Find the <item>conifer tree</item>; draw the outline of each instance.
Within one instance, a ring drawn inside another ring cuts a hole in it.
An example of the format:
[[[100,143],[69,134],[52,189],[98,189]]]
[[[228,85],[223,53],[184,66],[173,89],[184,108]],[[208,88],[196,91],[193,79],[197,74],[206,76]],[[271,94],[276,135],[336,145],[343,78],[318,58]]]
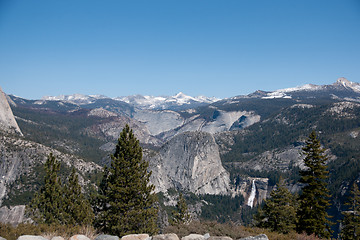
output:
[[[293,194],[285,187],[284,181],[281,177],[276,189],[272,190],[270,194],[270,198],[266,199],[263,208],[259,208],[258,212],[255,217],[257,227],[267,228],[272,231],[276,231],[282,233],[288,233],[296,229],[296,200]]]
[[[127,124],[120,134],[114,155],[111,156],[112,161],[107,173],[104,173],[102,186],[100,188],[100,205],[101,211],[98,215],[96,224],[103,232],[120,236],[137,233],[145,233],[154,234],[156,230],[157,209],[155,207],[155,201],[154,186],[149,183],[151,172],[147,172],[148,162],[142,159],[142,150],[138,141]]]
[[[188,210],[188,207],[182,193],[179,193],[179,198],[176,207],[176,211],[173,211],[173,220],[172,220],[174,224],[189,224],[191,221],[191,216]]]
[[[53,155],[54,154],[50,153],[45,164],[45,168],[46,174],[44,180],[44,185],[31,201],[27,209],[28,214],[34,221],[38,223],[55,224],[65,224],[67,217],[64,208],[63,190],[60,179],[58,175],[60,168],[60,164]]]
[[[76,173],[75,168],[72,168],[72,171],[70,175],[68,180],[68,184],[64,186],[65,202],[65,209],[67,216],[66,223],[70,225],[81,225],[79,226],[92,225],[94,218],[94,214],[91,207],[89,202],[81,191],[81,186],[79,185],[78,176]]]
[[[345,240],[356,240],[360,239],[360,191],[356,182],[354,182],[348,201],[346,204],[349,208],[348,211],[343,211],[344,218],[342,221],[343,228],[341,230],[341,238]]]
[[[297,213],[298,219],[297,229],[300,233],[305,232],[310,235],[314,234],[319,237],[324,238],[329,238],[331,234],[329,216],[327,210],[330,204],[329,201],[329,196],[327,186],[327,180],[329,176],[326,165],[327,157],[324,153],[325,149],[321,148],[320,142],[317,138],[315,131],[313,130],[306,141],[306,146],[302,149],[305,156],[304,161],[306,169],[300,172],[301,177],[300,182],[304,184],[299,200],[299,208]]]

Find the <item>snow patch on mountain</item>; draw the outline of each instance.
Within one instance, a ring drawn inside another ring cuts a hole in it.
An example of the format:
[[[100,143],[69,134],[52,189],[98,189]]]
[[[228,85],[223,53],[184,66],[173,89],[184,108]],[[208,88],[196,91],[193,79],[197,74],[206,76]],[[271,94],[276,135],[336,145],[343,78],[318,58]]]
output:
[[[136,95],[114,98],[117,100],[123,101],[129,104],[142,109],[166,109],[175,106],[179,106],[197,104],[209,104],[217,101],[221,99],[213,97],[207,97],[203,96],[193,97],[186,95],[181,92],[173,96],[148,96]]]
[[[64,101],[69,102],[80,105],[90,104],[100,99],[110,99],[125,102],[135,107],[142,109],[148,109],[161,110],[168,109],[174,107],[184,106],[188,107],[197,106],[204,104],[210,104],[221,99],[213,97],[200,96],[196,97],[191,97],[181,92],[173,96],[150,96],[134,95],[121,97],[111,98],[107,97],[103,95],[94,95],[74,94],[70,95],[48,96],[44,96],[41,100],[36,102],[36,104],[44,104],[44,101]]]
[[[94,102],[99,99],[104,99],[109,98],[103,95],[93,95],[75,94],[71,94],[73,95],[69,95],[49,96],[44,96],[42,99],[42,100],[47,101],[64,101],[73,103],[81,105],[90,104]],[[41,104],[41,102],[37,103],[40,104]]]
[[[287,94],[289,93],[299,91],[314,91],[319,90],[323,87],[311,84],[306,84],[306,85],[290,88],[276,90],[276,91],[268,93],[267,94],[266,96],[262,97],[262,99],[266,99],[283,98],[291,98],[291,96]]]
[[[306,85],[291,88],[281,89],[271,92],[266,93],[266,96],[262,96],[261,98],[264,99],[285,98],[291,98],[291,93],[295,92],[304,91],[316,91],[325,90],[329,88],[329,87],[336,88],[343,88],[357,92],[360,92],[360,84],[358,83],[352,82],[343,77],[338,79],[336,79],[338,80],[334,83],[330,85],[324,85],[304,84]]]

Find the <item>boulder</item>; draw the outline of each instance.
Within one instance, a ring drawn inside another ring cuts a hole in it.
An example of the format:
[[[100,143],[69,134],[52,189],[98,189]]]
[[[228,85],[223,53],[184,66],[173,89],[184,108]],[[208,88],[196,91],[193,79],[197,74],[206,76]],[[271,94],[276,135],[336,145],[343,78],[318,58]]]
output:
[[[0,208],[0,222],[4,223],[8,223],[12,225],[17,225],[25,220],[24,217],[25,209],[25,205],[20,205],[16,206],[12,206],[10,207],[4,206]],[[6,188],[4,179],[0,181],[0,192],[1,192],[5,191]],[[8,170],[8,165],[7,168],[6,166],[2,164],[1,168],[5,167],[5,172],[7,170]],[[6,173],[9,174],[14,173],[9,169],[10,170]],[[18,167],[15,165],[11,165],[9,167]],[[3,171],[4,169],[1,169],[0,171]],[[2,192],[0,195],[1,196],[2,196]],[[2,177],[5,178],[7,177]]]
[[[99,235],[93,240],[119,240],[119,237],[117,236],[111,235],[101,234],[103,235]]]
[[[41,236],[29,235],[22,235],[24,236],[20,236],[17,240],[49,240]]]
[[[123,240],[149,240],[151,239],[148,234],[131,234],[129,235],[124,236],[120,239]]]
[[[0,236],[0,240],[7,240],[5,238],[1,237]]]
[[[269,240],[267,236],[268,235],[262,234],[261,235],[253,236],[248,237],[239,239],[240,240]]]
[[[197,234],[191,234],[187,236],[186,236],[180,239],[183,240],[205,240],[205,237],[203,235]]]
[[[231,237],[225,236],[212,236],[207,240],[233,240]]]
[[[152,240],[179,240],[179,238],[176,234],[172,233],[168,234],[164,234],[156,235],[152,237]]]
[[[90,240],[87,236],[83,235],[75,235],[70,238],[68,239],[71,240]]]
[[[65,240],[63,237],[59,236],[55,236],[50,239],[52,240]]]

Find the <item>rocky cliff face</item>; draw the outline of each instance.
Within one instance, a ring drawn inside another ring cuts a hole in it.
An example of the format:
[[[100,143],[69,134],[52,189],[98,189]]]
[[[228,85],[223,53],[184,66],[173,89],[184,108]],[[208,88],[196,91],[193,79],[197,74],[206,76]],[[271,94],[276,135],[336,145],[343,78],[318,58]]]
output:
[[[173,137],[179,134],[190,131],[198,131],[207,132],[212,134],[231,130],[242,129],[260,121],[260,115],[258,115],[252,111],[225,111],[214,108],[211,110],[214,112],[212,116],[208,116],[203,114],[198,113],[196,109],[189,109],[181,113],[169,110],[146,110],[136,111],[132,117],[138,121],[144,124],[152,135],[164,140],[169,140]],[[184,115],[191,115],[187,117],[182,116]]]
[[[41,179],[39,179],[39,168],[42,168],[50,152],[54,154],[58,160],[64,164],[69,169],[74,166],[80,174],[80,181],[83,185],[87,183],[85,176],[96,171],[100,171],[101,167],[94,163],[86,162],[81,159],[71,155],[62,153],[56,150],[37,143],[4,134],[0,134],[0,207],[5,199],[8,198],[10,192],[15,192],[18,194],[34,191],[38,187],[37,185]]]
[[[208,133],[200,132],[188,132],[175,137],[168,142],[160,149],[159,153],[150,159],[150,170],[153,172],[151,181],[155,186],[157,192],[165,192],[169,189],[174,188],[192,192],[198,194],[231,194],[229,173],[223,167],[221,163],[218,147],[212,135]]]
[[[1,129],[8,132],[15,132],[20,134],[21,136],[22,134],[22,133],[16,121],[5,94],[0,87],[0,129]]]

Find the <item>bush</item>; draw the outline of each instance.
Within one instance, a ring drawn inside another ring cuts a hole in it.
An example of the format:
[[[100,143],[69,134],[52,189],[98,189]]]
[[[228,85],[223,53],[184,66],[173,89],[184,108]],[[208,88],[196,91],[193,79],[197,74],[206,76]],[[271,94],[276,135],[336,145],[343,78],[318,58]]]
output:
[[[172,226],[167,227],[164,231],[166,233],[174,233],[178,235],[180,239],[185,236],[192,234],[199,234],[203,235],[208,233],[212,236],[226,236],[230,237],[234,239],[244,238],[250,236],[254,236],[262,234],[266,234],[270,240],[318,240],[320,239],[314,236],[309,236],[305,234],[298,234],[295,232],[291,232],[287,234],[283,234],[275,232],[260,228],[253,228],[236,225],[230,223],[226,224],[222,224],[215,222],[204,222],[194,221],[188,225],[182,225],[180,224]]]

